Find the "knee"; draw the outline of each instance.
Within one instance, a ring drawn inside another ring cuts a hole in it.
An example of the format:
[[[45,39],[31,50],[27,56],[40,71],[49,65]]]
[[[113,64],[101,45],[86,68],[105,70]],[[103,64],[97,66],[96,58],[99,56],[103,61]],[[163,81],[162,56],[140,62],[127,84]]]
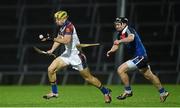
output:
[[[51,67],[48,67],[48,74],[54,74],[55,73],[55,69]]]
[[[150,80],[150,75],[146,74],[144,74],[144,77],[148,80]]]
[[[120,73],[120,75],[126,73],[127,72],[127,68],[126,70],[123,66],[119,66],[121,67],[118,67],[117,71],[119,75]]]
[[[85,81],[90,82],[93,78],[93,76],[89,75],[82,75]]]
[[[149,80],[151,80],[155,75],[151,72],[145,72],[144,75],[145,78]]]
[[[89,82],[90,80],[91,79],[87,77],[83,79],[86,81]]]
[[[92,78],[88,76],[85,76],[83,77],[85,81],[90,82]]]

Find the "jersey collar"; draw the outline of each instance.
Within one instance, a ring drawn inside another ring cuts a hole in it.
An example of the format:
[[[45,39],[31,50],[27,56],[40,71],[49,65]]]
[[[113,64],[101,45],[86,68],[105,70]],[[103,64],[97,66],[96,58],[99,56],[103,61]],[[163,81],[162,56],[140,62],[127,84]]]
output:
[[[67,19],[61,27],[62,28],[69,24],[71,22],[68,20]]]
[[[129,26],[126,26],[121,33],[122,34],[124,34],[126,31],[128,27]]]

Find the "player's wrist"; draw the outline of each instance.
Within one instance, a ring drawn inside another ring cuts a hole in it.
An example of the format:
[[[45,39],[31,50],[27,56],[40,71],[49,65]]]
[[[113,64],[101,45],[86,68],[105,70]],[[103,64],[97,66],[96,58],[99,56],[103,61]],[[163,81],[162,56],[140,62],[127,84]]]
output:
[[[108,52],[114,52],[116,50],[112,49]]]
[[[53,41],[58,43],[62,43],[60,39],[54,38]]]
[[[114,43],[114,45],[119,45],[119,40],[115,40]]]
[[[53,48],[49,50],[49,53],[53,53],[55,49]]]

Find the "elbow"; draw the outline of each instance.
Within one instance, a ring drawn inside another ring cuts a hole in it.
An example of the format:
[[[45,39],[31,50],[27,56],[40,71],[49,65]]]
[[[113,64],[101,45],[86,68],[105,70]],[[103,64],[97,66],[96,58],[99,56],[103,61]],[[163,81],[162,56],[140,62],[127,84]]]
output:
[[[119,45],[114,45],[113,48],[113,52],[115,52],[119,47]]]
[[[70,43],[70,40],[66,40],[65,39],[64,44],[66,44]]]
[[[129,39],[130,42],[134,41],[134,37],[133,37]]]
[[[128,38],[129,42],[135,41],[134,40],[134,36],[131,36]]]

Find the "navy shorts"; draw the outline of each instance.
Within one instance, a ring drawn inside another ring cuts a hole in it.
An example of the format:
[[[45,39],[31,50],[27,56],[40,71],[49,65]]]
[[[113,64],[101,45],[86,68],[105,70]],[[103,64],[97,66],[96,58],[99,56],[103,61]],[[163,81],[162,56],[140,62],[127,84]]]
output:
[[[129,69],[138,69],[136,68],[140,69],[145,68],[149,66],[148,62],[148,58],[145,56],[138,56],[134,57],[134,58],[129,60],[126,62],[128,66]]]

